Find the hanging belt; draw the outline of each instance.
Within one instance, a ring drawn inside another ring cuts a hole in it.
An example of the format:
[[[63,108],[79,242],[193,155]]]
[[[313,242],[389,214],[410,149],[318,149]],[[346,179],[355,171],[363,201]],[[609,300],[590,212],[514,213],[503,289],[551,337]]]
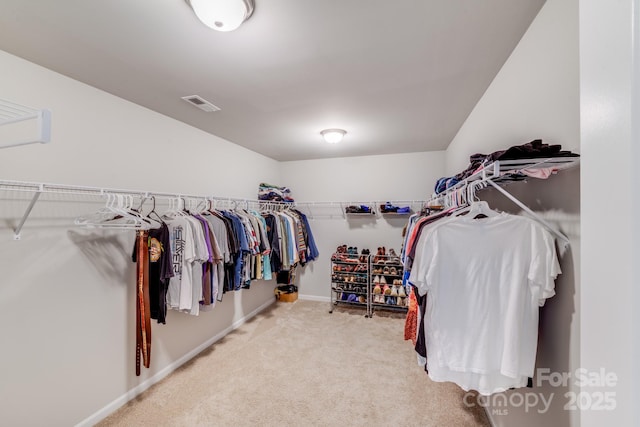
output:
[[[140,375],[141,354],[142,356],[142,363],[146,368],[150,368],[151,334],[150,307],[149,286],[149,262],[148,239],[148,231],[139,229],[136,233],[137,245],[136,282],[137,286],[136,321],[136,328],[137,332],[136,343],[136,376]]]

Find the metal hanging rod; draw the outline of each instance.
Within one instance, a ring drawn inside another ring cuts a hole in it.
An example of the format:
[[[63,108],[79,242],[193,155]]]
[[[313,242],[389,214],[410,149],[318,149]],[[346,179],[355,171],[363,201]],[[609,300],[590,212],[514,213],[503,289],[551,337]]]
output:
[[[453,206],[463,207],[472,203],[476,189],[490,186],[494,188],[529,214],[532,218],[540,223],[559,239],[566,249],[570,243],[568,238],[543,218],[506,190],[500,184],[504,180],[503,175],[529,169],[551,168],[557,171],[570,168],[578,165],[580,161],[579,157],[560,157],[558,158],[538,158],[498,161],[488,164],[470,176],[442,192],[434,195],[427,203],[441,201],[454,201]],[[462,205],[458,204],[458,200],[462,200]],[[464,197],[459,197],[462,192]]]
[[[14,240],[21,240],[21,231],[25,223],[32,211],[36,203],[42,194],[75,195],[98,197],[102,197],[112,194],[118,194],[136,196],[144,199],[153,197],[167,199],[196,199],[210,201],[233,202],[235,207],[239,207],[243,205],[248,209],[250,205],[257,207],[263,207],[267,206],[274,207],[292,205],[289,203],[271,201],[267,202],[255,199],[249,199],[188,194],[127,189],[100,187],[81,186],[61,184],[27,182],[22,181],[0,180],[0,191],[13,191],[17,192],[34,193],[18,225],[14,231]]]

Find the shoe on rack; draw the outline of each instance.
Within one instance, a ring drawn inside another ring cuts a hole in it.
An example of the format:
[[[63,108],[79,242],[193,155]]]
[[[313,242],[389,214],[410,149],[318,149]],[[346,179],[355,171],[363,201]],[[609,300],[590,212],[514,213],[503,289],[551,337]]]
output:
[[[389,286],[390,285],[385,284],[382,288],[383,292],[383,294],[387,296],[391,295],[392,290],[391,289]]]
[[[387,282],[385,276],[381,275],[383,276],[378,276],[380,277],[379,282],[382,285],[387,285]]]
[[[380,285],[378,284],[376,284],[373,290],[373,294],[376,295],[382,294],[382,289]]]
[[[395,254],[395,251],[393,255],[392,256],[391,254],[388,262],[395,265],[402,265],[402,263],[399,256]]]
[[[407,295],[404,286],[400,283],[398,292],[398,296],[402,297],[406,297]]]

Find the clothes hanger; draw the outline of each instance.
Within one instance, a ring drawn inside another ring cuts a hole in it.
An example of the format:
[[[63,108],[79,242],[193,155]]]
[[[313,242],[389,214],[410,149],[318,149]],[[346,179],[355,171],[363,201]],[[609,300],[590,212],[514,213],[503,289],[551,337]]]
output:
[[[493,217],[500,214],[498,211],[492,210],[487,202],[479,199],[476,194],[477,187],[485,187],[486,183],[480,181],[478,182],[472,182],[467,185],[465,197],[466,199],[467,206],[459,210],[454,213],[455,218],[456,217],[466,213],[469,218],[477,219],[489,217]]]
[[[131,195],[107,193],[107,200],[104,207],[93,214],[87,216],[75,218],[75,224],[94,228],[136,229],[147,229],[151,228],[151,224],[143,220],[141,216],[132,211],[133,199]]]
[[[156,200],[154,195],[150,196],[150,197],[153,203],[153,205],[151,211],[148,212],[146,217],[149,218],[151,218],[151,214],[153,214],[155,215],[157,220],[163,225],[167,225],[166,224],[164,221],[156,211],[155,209],[156,207]]]

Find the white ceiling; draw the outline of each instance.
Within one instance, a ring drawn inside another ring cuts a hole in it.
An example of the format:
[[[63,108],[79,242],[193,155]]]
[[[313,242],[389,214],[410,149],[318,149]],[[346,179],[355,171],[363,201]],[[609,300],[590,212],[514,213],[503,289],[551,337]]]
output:
[[[445,149],[520,39],[545,0],[256,0],[255,14],[236,31],[228,33],[214,32],[200,23],[184,0],[55,0],[0,0],[0,49],[16,55],[278,160],[292,160],[425,151]],[[186,103],[179,97],[198,94],[223,110],[208,114]],[[335,126],[349,132],[340,145],[324,144],[318,132]]]

